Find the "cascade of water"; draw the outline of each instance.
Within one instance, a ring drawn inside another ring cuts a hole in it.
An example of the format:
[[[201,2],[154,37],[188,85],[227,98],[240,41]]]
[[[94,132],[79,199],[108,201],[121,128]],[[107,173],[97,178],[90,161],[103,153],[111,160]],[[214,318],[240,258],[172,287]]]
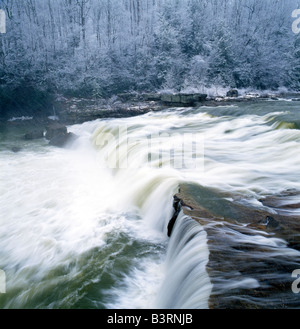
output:
[[[164,308],[207,308],[211,285],[206,269],[208,254],[206,233],[199,224],[181,214],[178,218],[171,239],[167,239],[167,226],[173,214],[172,199],[182,181],[190,181],[228,192],[237,192],[257,205],[262,196],[300,188],[299,177],[299,150],[300,132],[295,129],[277,129],[273,125],[273,117],[288,122],[285,112],[281,112],[282,103],[272,107],[268,116],[254,115],[252,106],[246,114],[241,115],[239,107],[208,109],[210,115],[199,110],[173,111],[148,114],[140,118],[101,120],[73,126],[67,129],[80,137],[70,149],[58,149],[48,146],[43,140],[30,142],[16,139],[0,141],[0,184],[1,188],[0,207],[3,215],[0,219],[0,269],[5,271],[7,292],[0,302],[0,307],[84,307],[125,306],[141,308],[152,306]],[[115,296],[124,296],[123,302],[114,300],[106,303],[103,291],[117,289]],[[205,158],[202,140],[194,139],[198,132],[205,133]],[[16,153],[9,151],[16,142],[21,143],[22,152]],[[196,160],[204,158],[205,171],[199,164]],[[154,300],[149,304],[144,302],[150,294]],[[225,116],[212,116],[213,110]],[[297,210],[287,208],[289,213]]]
[[[191,218],[186,216],[181,212],[177,219],[169,244],[168,248],[166,264],[166,278],[164,282],[157,298],[157,304],[158,308],[173,309],[204,309],[208,308],[208,300],[212,290],[212,286],[206,268],[209,258],[209,252],[207,244],[207,236],[201,225]]]

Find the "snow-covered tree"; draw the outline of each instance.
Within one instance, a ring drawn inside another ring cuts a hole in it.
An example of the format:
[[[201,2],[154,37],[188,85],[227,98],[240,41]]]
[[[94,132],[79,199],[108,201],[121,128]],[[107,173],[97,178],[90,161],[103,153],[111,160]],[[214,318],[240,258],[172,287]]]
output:
[[[189,88],[210,87],[217,84],[224,87],[277,88],[283,86],[290,88],[299,88],[299,37],[292,32],[292,11],[300,6],[299,0],[122,0],[0,0],[0,8],[4,9],[7,15],[7,34],[0,34],[0,88],[14,88],[24,85],[59,93],[70,93],[89,96],[108,96],[118,92],[158,90],[164,88],[178,90]]]

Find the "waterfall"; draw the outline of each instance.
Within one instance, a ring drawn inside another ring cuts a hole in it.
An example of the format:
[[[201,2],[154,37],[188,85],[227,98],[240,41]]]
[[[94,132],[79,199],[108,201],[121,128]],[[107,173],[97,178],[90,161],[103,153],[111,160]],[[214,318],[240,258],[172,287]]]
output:
[[[208,301],[212,288],[206,269],[209,255],[206,234],[200,224],[180,212],[170,240],[167,240],[167,232],[168,224],[173,214],[173,197],[182,179],[180,171],[170,167],[164,163],[158,164],[160,157],[158,153],[159,149],[152,149],[153,153],[149,156],[147,147],[149,141],[143,135],[145,126],[138,127],[133,124],[127,131],[131,139],[138,142],[128,145],[128,136],[120,131],[115,122],[106,122],[101,125],[93,135],[93,143],[98,150],[103,165],[110,167],[114,178],[114,184],[119,187],[119,191],[123,191],[127,206],[131,204],[135,205],[142,215],[144,225],[162,233],[168,242],[166,259],[161,268],[164,277],[162,285],[157,286],[158,295],[154,300],[151,306],[155,308],[182,309],[208,308]],[[141,274],[136,272],[126,279],[126,288],[124,294],[128,296],[134,287]],[[169,152],[170,142],[159,146]],[[182,153],[174,151],[174,156],[182,157]],[[128,303],[119,302],[118,306],[126,307]],[[123,293],[119,300],[125,300]],[[133,300],[138,293],[133,293]]]
[[[168,246],[167,257],[165,265],[166,269],[166,275],[157,299],[157,307],[163,309],[208,309],[208,300],[212,290],[212,286],[206,268],[209,258],[209,252],[207,244],[207,236],[201,225],[191,218],[184,215],[182,211],[178,217]]]
[[[228,280],[213,276],[213,245],[208,243],[207,231],[198,223],[181,212],[178,216],[170,238],[168,238],[168,225],[174,214],[173,198],[182,183],[200,184],[204,191],[209,187],[220,191],[228,199],[261,207],[260,200],[266,197],[299,190],[299,149],[300,135],[298,129],[275,129],[274,122],[289,122],[299,120],[299,108],[290,111],[291,102],[265,103],[261,106],[250,104],[242,111],[239,106],[193,109],[174,109],[148,114],[141,117],[93,121],[67,128],[79,137],[75,143],[64,149],[53,148],[43,139],[28,142],[23,139],[24,131],[17,128],[9,135],[0,131],[0,177],[1,187],[0,206],[2,213],[0,220],[0,271],[4,271],[6,292],[0,300],[0,308],[135,308],[192,309],[213,307],[212,300],[224,287],[228,288]],[[236,244],[244,243],[253,242],[267,255],[264,240],[256,240],[251,233],[244,242],[239,235],[230,234]],[[287,207],[285,213],[296,216],[300,210]],[[251,252],[246,248],[247,256],[256,259],[256,251]],[[293,261],[284,259],[293,271],[296,266]],[[220,238],[224,240],[225,227],[220,227]],[[17,145],[22,149],[17,153],[10,151]],[[223,204],[215,199],[210,207]],[[281,282],[281,276],[274,272],[277,282]],[[280,246],[270,246],[281,254]],[[254,305],[262,305],[266,301],[262,299]],[[205,135],[205,151],[203,141],[199,136]],[[248,276],[256,283],[256,276]],[[285,277],[292,277],[290,272]]]

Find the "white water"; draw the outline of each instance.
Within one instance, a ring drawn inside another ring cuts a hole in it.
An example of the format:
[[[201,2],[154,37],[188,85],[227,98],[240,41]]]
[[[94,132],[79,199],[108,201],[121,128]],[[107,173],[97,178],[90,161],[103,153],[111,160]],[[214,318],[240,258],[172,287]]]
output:
[[[112,246],[114,253],[102,264],[100,258],[96,266],[102,267],[113,277],[121,271],[111,265],[136,241],[141,243],[143,249],[137,250],[133,262],[122,276],[106,286],[104,294],[92,301],[95,308],[101,305],[112,308],[207,308],[209,295],[212,288],[205,268],[208,260],[208,253],[205,231],[198,225],[181,216],[177,223],[166,254],[167,239],[166,235],[168,222],[172,216],[172,199],[181,181],[191,181],[228,191],[239,192],[243,197],[255,200],[265,193],[274,193],[289,189],[299,189],[300,134],[298,130],[275,129],[268,122],[276,113],[264,116],[250,115],[239,117],[216,117],[207,113],[196,112],[183,114],[171,112],[151,114],[136,118],[92,122],[74,126],[68,129],[81,137],[72,148],[63,150],[45,146],[42,142],[34,142],[17,154],[2,149],[0,160],[0,207],[2,215],[0,219],[0,268],[6,271],[8,293],[1,307],[73,307],[88,295],[87,287],[102,283],[104,274],[84,277],[81,258],[95,248],[103,251],[109,243],[111,234],[124,234],[129,237],[128,245],[122,246],[117,237]],[[60,283],[66,287],[61,297],[44,302],[38,297],[41,291],[47,292]],[[59,266],[64,269],[64,275],[50,274]],[[71,282],[80,282],[73,292]]]
[[[1,193],[0,206],[4,215],[1,219],[1,266],[7,274],[7,288],[12,292],[12,298],[5,303],[3,307],[21,308],[42,291],[61,281],[63,278],[52,278],[47,281],[47,276],[59,266],[70,267],[70,262],[93,249],[103,247],[107,244],[106,237],[112,232],[122,232],[145,243],[165,245],[167,241],[166,231],[168,222],[172,215],[172,199],[177,190],[180,174],[174,170],[161,168],[141,167],[137,170],[130,169],[112,170],[103,161],[103,157],[94,148],[91,142],[93,132],[100,122],[95,122],[69,128],[81,137],[71,149],[44,148],[39,145],[34,145],[33,149],[14,154],[3,150],[1,160]],[[123,292],[130,290],[132,298],[127,299],[127,308],[142,308],[155,307],[155,298],[165,275],[163,265],[164,255],[142,258],[138,267],[133,267],[129,275],[123,277],[123,287],[113,288],[108,292],[111,297],[117,292],[112,301],[106,303],[106,307],[126,307],[126,302],[118,302]],[[67,307],[77,302],[77,298],[68,295],[60,301],[54,301],[46,307]],[[79,263],[68,274],[68,280],[76,280],[81,271]],[[130,289],[131,280],[137,281]],[[34,307],[45,307],[42,302]],[[18,290],[17,294],[13,294],[14,289]],[[152,294],[153,302],[149,301]],[[79,291],[85,287],[78,287]]]
[[[200,225],[192,219],[186,216],[181,212],[175,224],[169,245],[167,259],[165,265],[166,276],[161,289],[157,297],[157,306],[162,309],[209,309],[208,301],[212,291],[212,285],[209,277],[206,271],[206,267],[209,260],[209,252],[207,244],[207,238],[206,233]]]

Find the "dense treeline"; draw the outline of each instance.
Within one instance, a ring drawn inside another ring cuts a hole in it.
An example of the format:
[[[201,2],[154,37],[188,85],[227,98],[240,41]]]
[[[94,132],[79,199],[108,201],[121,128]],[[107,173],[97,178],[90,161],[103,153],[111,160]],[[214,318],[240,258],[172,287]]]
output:
[[[146,91],[166,89],[181,90],[194,88],[202,91],[213,86],[264,89],[275,89],[283,86],[292,89],[300,89],[300,38],[292,32],[292,11],[300,6],[299,0],[21,0],[0,0],[0,7],[7,12],[7,33],[0,35],[0,80],[1,88],[18,88],[24,86],[50,92],[90,96],[109,96],[117,93],[131,91]]]

